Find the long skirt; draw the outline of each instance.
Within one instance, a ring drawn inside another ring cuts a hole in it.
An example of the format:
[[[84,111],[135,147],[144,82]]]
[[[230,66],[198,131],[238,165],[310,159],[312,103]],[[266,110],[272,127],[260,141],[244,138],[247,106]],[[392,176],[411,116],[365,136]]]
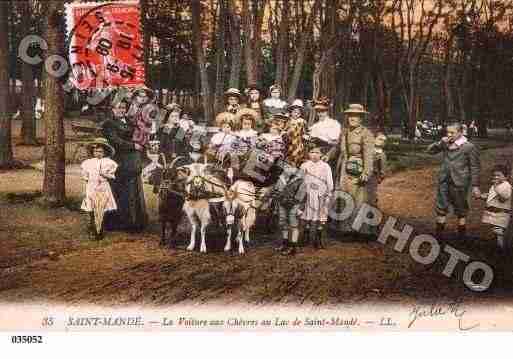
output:
[[[116,212],[110,213],[105,217],[105,226],[107,230],[115,230],[142,231],[146,226],[148,222],[148,218],[145,201],[142,179],[141,175],[133,177],[119,176],[111,182],[112,190],[117,203],[118,209]]]
[[[354,210],[343,220],[332,220],[330,227],[334,229],[337,232],[356,232],[365,235],[378,235],[378,227],[363,223],[361,227],[356,230],[352,227],[357,219],[361,208],[364,203],[374,207],[377,205],[377,179],[374,175],[369,178],[368,182],[363,185],[359,182],[358,178],[346,174],[340,182],[340,186],[339,190],[345,192],[351,196],[354,202]],[[331,204],[331,208],[337,213],[342,213],[345,208],[338,208],[338,204],[335,197],[335,202]],[[340,206],[347,206],[347,203],[341,203]]]

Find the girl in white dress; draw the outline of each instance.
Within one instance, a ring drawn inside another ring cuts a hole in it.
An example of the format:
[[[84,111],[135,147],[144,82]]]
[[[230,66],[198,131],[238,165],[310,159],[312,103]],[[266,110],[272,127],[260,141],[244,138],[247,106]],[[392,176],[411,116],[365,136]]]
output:
[[[482,198],[486,200],[486,207],[482,217],[482,222],[491,225],[493,231],[496,236],[497,243],[500,248],[504,248],[504,233],[510,223],[512,202],[511,198],[512,194],[512,186],[507,180],[506,174],[508,173],[505,167],[506,166],[496,165],[493,170],[492,185],[487,194],[482,194]]]
[[[251,109],[243,109],[239,111],[236,117],[236,122],[241,124],[241,129],[234,134],[237,138],[237,149],[238,155],[244,155],[250,150],[255,147],[256,142],[258,135],[257,131],[254,129],[257,121],[258,116],[257,112]]]
[[[109,145],[106,139],[99,138],[90,143],[88,147],[93,157],[88,159],[81,163],[82,177],[86,182],[85,191],[85,197],[82,203],[81,209],[90,214],[90,230],[92,235],[98,240],[103,239],[103,220],[105,212],[117,210],[117,205],[112,192],[108,179],[114,179],[118,164],[108,157],[113,155],[115,151],[113,147]]]
[[[225,156],[233,150],[236,139],[232,132],[233,128],[233,122],[227,118],[222,121],[221,126],[221,131],[217,133],[211,138],[208,151],[210,158],[214,157],[216,161],[222,162]]]
[[[305,209],[302,214],[302,218],[305,223],[305,230],[304,234],[305,242],[309,241],[312,234],[313,244],[316,249],[323,248],[322,239],[325,225],[327,221],[329,201],[333,188],[333,181],[332,172],[330,166],[320,158],[322,155],[320,147],[314,147],[309,152],[309,160],[301,165],[301,169],[304,173],[304,184],[306,191],[306,200]]]

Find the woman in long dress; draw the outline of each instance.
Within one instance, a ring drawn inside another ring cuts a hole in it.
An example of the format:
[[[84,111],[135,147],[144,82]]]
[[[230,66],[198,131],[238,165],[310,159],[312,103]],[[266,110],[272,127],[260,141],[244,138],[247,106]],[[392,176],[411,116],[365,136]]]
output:
[[[112,190],[118,206],[118,210],[106,218],[106,229],[113,229],[137,232],[142,231],[148,223],[148,218],[142,182],[142,161],[144,148],[138,143],[134,142],[133,135],[135,124],[126,117],[128,106],[128,102],[125,100],[116,103],[112,109],[112,117],[106,120],[103,125],[103,135],[116,152],[112,159],[118,164],[116,174],[116,178],[111,181]]]
[[[337,181],[340,189],[352,196],[355,206],[351,216],[345,220],[337,222],[337,230],[343,232],[354,232],[352,226],[362,205],[365,203],[375,207],[377,203],[376,183],[377,179],[374,175],[373,166],[375,150],[374,149],[374,135],[362,124],[363,116],[367,114],[362,105],[356,104],[351,104],[348,109],[344,111],[347,121],[347,125],[342,132],[340,136],[340,144],[334,153],[338,153],[338,159],[337,168],[338,172]],[[377,235],[377,227],[364,224],[358,230],[359,234],[370,235]],[[335,212],[339,213],[338,208]]]

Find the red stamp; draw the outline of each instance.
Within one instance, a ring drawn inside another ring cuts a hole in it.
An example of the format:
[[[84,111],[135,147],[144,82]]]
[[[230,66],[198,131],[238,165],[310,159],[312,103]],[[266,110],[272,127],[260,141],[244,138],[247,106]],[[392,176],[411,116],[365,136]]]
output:
[[[140,9],[138,1],[125,1],[121,2],[97,3],[72,3],[66,5],[66,21],[67,21],[69,45],[67,50],[72,73],[71,80],[78,89],[118,87],[136,87],[144,84],[145,78],[140,19]]]

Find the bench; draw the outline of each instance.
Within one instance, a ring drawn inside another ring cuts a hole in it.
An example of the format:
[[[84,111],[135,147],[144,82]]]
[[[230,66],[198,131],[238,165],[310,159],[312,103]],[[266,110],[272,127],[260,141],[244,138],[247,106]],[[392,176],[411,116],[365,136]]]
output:
[[[76,146],[73,152],[72,161],[75,162],[78,154],[81,149],[86,149],[89,142],[95,138],[101,136],[101,131],[102,129],[100,125],[93,123],[88,123],[73,121],[71,124],[71,129],[75,136],[79,138],[79,141],[76,142]]]

